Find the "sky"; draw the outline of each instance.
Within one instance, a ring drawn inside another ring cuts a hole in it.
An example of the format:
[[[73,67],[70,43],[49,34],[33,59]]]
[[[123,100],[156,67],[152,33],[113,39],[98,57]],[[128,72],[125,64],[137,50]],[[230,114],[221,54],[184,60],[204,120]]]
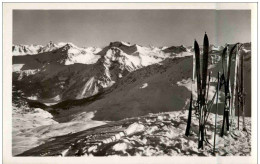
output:
[[[129,42],[133,44],[160,46],[185,45],[189,46],[193,44],[195,38],[201,45],[203,42],[203,34],[207,32],[210,44],[219,45],[224,45],[225,43],[246,42],[251,42],[251,15],[250,10],[13,10],[13,44],[35,44],[46,45],[50,40],[55,43],[62,42],[71,42],[78,46],[82,46],[86,47],[90,46],[103,47],[114,41],[122,41]]]

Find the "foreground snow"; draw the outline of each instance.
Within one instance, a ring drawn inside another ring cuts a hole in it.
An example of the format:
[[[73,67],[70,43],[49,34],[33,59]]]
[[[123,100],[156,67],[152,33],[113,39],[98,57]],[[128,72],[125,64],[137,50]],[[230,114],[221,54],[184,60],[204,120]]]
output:
[[[209,143],[205,142],[204,150],[197,150],[198,142],[197,143],[198,130],[198,120],[193,117],[192,119],[191,134],[188,138],[185,135],[186,124],[188,111],[184,110],[181,111],[157,114],[152,114],[142,117],[126,119],[121,121],[109,123],[105,125],[77,133],[60,137],[52,141],[23,153],[21,156],[109,156],[113,155],[128,156],[189,156],[193,155],[198,156],[211,156],[214,132],[214,120],[215,118],[213,114],[209,115],[208,123],[206,127],[207,131],[206,137]],[[251,154],[251,123],[250,118],[246,118],[246,124],[247,132],[235,129],[231,133],[227,134],[222,138],[218,136],[222,121],[222,117],[218,116],[217,137],[216,142],[217,151],[216,155],[225,156],[234,156],[232,155],[247,156]],[[241,121],[240,127],[242,127],[242,123]]]
[[[80,131],[105,124],[105,122],[101,121],[95,121],[91,120],[94,116],[94,112],[84,113],[79,114],[81,115],[76,115],[72,121],[67,123],[59,123],[53,120],[53,116],[49,113],[39,108],[33,109],[29,111],[22,111],[17,108],[13,107],[13,116],[12,121],[13,119],[12,138],[12,145],[13,155],[15,155],[39,145],[47,141],[51,138],[56,136],[63,135]]]
[[[173,112],[166,114],[152,115],[139,120],[138,123],[134,123],[129,126],[125,131],[129,131],[129,129],[134,129],[130,126],[135,126],[143,130],[137,130],[129,135],[126,132],[126,136],[122,138],[117,140],[112,140],[115,144],[112,148],[108,150],[106,155],[122,155],[131,156],[135,155],[144,156],[177,155],[177,156],[184,155],[191,155],[208,156],[212,155],[212,150],[213,138],[214,135],[213,130],[214,115],[210,115],[209,122],[208,120],[210,126],[207,126],[207,138],[210,144],[205,143],[205,147],[204,150],[197,150],[198,143],[197,142],[198,125],[198,121],[193,119],[193,123],[191,131],[191,136],[187,137],[184,135],[186,128],[186,124],[187,112]],[[250,119],[247,117],[246,122],[248,132],[244,132],[236,130],[231,134],[226,135],[222,138],[217,134],[217,148],[218,150],[217,155],[250,155],[251,149],[251,130]],[[219,117],[218,128],[218,134],[223,119]],[[130,135],[135,133],[135,135]],[[242,124],[239,125],[242,127]],[[96,150],[98,151],[98,147]]]

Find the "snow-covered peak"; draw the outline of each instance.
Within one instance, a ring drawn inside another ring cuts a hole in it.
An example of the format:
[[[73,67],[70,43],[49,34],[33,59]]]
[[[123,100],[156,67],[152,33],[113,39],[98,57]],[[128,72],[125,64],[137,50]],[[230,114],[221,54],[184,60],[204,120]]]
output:
[[[57,45],[60,49],[60,47],[64,47],[65,46],[78,48],[79,47],[74,44],[70,42],[65,43],[67,42],[60,42],[58,43],[57,44]]]
[[[172,46],[165,49],[162,51],[165,53],[178,54],[183,52],[187,52],[188,51],[187,48],[182,45],[180,46]]]
[[[21,45],[14,45],[12,46],[12,50],[13,56],[29,55],[37,54],[39,51],[43,46],[39,45],[25,45],[19,44]]]
[[[127,42],[121,41],[122,44],[126,46],[131,46],[130,42]]]
[[[134,71],[140,68],[146,67],[146,66],[159,63],[167,58],[180,57],[182,57],[192,55],[190,51],[187,51],[187,48],[183,46],[178,46],[176,47],[174,46],[167,48],[170,53],[166,52],[160,48],[153,46],[148,46],[148,47],[135,44],[132,45],[128,44],[126,45],[122,43],[124,42],[111,42],[109,46],[107,47],[108,49],[101,54],[99,55],[103,56],[104,54],[104,62],[105,68],[106,66],[109,71],[110,66],[111,68],[114,62],[119,63],[119,67],[122,72],[118,72],[121,73],[125,70],[129,71],[130,72]],[[173,51],[175,55],[171,55]],[[117,75],[118,77],[121,75]]]
[[[56,44],[51,41],[48,43],[48,44],[40,49],[39,53],[48,52],[55,50],[59,48],[57,44]]]
[[[66,45],[62,44],[58,44],[61,45],[65,45],[62,47],[62,51],[67,51],[67,57],[58,62],[63,63],[66,65],[69,65],[77,63],[86,64],[93,64],[97,62],[100,57],[99,55],[95,55],[95,51],[97,50],[91,47],[89,48],[82,48],[78,47],[73,44],[69,43],[64,44]]]
[[[73,44],[67,43],[65,44],[61,44],[60,43],[59,48],[62,48],[63,51],[67,50],[70,51],[74,49],[75,50],[76,49],[77,50],[82,49],[78,47]],[[61,46],[62,45],[64,46]]]
[[[128,47],[132,46],[129,42],[119,41],[113,41],[115,42],[110,42],[109,46],[112,47],[122,47],[123,46]]]
[[[57,45],[51,41],[48,43],[47,43],[46,47],[56,47]]]
[[[127,51],[117,47],[111,47],[106,53],[104,57],[105,59],[104,63],[107,67],[111,67],[112,62],[116,61],[120,64],[120,68],[122,71],[126,69],[126,70],[130,72],[135,70],[149,65],[158,63],[171,56],[165,54],[159,49],[155,49],[157,48],[152,49],[147,47],[143,47],[139,45],[134,45],[135,49],[134,51],[128,51],[131,53],[127,53]]]
[[[70,42],[60,42],[56,44],[54,42],[50,41],[50,42],[45,45],[46,46],[38,45],[32,45],[34,44],[28,45],[12,45],[12,52],[13,56],[31,55],[35,55],[40,53],[49,52],[56,50],[60,48],[63,48],[63,50],[73,49],[77,49],[81,51],[84,51],[88,53],[92,53],[95,54],[101,51],[103,49],[96,47],[91,47],[81,48]],[[83,53],[84,55],[84,52]]]

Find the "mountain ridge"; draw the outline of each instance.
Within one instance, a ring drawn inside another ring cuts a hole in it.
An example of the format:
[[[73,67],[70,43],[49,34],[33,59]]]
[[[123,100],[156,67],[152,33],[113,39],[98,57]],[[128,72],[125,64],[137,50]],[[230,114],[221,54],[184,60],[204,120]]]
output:
[[[78,74],[84,83],[79,81],[77,85],[81,85],[82,90],[87,90],[87,92],[81,92],[82,95],[71,94],[76,98],[83,98],[93,95],[104,88],[109,87],[115,83],[119,79],[128,73],[147,66],[153,64],[159,63],[167,58],[171,58],[176,57],[170,52],[164,53],[163,50],[153,47],[145,47],[135,44],[131,45],[124,42],[112,42],[101,50],[100,49],[84,48],[80,48],[71,43],[53,44],[55,43],[50,42],[43,51],[46,51],[35,55],[13,56],[13,67],[14,81],[29,83],[32,81],[39,83],[48,80],[55,84],[59,86],[64,94],[69,94],[62,88],[71,88],[75,82],[71,82],[66,86],[63,85],[70,76],[72,76],[76,79],[74,75],[77,70],[82,73]],[[24,94],[28,97],[35,97],[40,96],[30,93],[36,90],[31,88],[29,92]],[[60,95],[54,95],[54,91],[51,97],[63,97]],[[89,69],[95,72],[84,71],[84,69]],[[92,83],[87,81],[92,78]],[[192,54],[184,54],[184,56],[190,55]],[[49,47],[50,52],[47,51]],[[89,49],[88,53],[86,49]],[[61,74],[67,74],[66,76]],[[50,85],[49,82],[46,84]],[[42,97],[46,97],[46,95]]]

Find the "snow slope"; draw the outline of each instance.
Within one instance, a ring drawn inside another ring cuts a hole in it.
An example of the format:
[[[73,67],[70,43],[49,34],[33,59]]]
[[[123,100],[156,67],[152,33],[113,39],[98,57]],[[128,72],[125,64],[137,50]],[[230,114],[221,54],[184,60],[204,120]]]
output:
[[[34,147],[44,143],[54,137],[67,134],[74,133],[94,127],[99,126],[106,123],[103,121],[96,121],[92,120],[95,112],[83,113],[79,115],[75,115],[73,120],[69,122],[63,123],[58,123],[57,121],[53,120],[53,116],[49,113],[39,108],[33,109],[28,112],[22,111],[18,108],[14,107],[12,117],[13,122],[12,129],[12,151],[13,155],[16,155]]]
[[[20,156],[116,156],[187,156],[212,156],[214,129],[214,115],[210,114],[208,121],[206,138],[208,139],[209,143],[205,143],[204,150],[198,150],[197,145],[198,147],[198,119],[192,118],[191,135],[188,137],[185,136],[186,123],[188,111],[186,109],[181,111],[156,114],[150,114],[143,117],[130,118],[116,122],[112,122],[108,124],[73,134],[62,136],[38,147],[34,148],[19,155]],[[251,152],[251,129],[250,118],[246,118],[246,124],[247,132],[234,129],[232,133],[228,133],[222,139],[219,134],[222,121],[222,117],[218,115],[216,145],[217,149],[216,156],[250,156]],[[65,139],[66,143],[61,145]]]
[[[60,61],[66,65],[69,65],[77,63],[86,64],[93,64],[97,62],[100,57],[99,55],[95,55],[99,50],[92,47],[84,48],[80,48],[71,43],[63,43],[58,45],[64,45],[63,48],[66,49],[67,49],[67,54],[68,52],[67,58],[66,58],[62,61]]]

